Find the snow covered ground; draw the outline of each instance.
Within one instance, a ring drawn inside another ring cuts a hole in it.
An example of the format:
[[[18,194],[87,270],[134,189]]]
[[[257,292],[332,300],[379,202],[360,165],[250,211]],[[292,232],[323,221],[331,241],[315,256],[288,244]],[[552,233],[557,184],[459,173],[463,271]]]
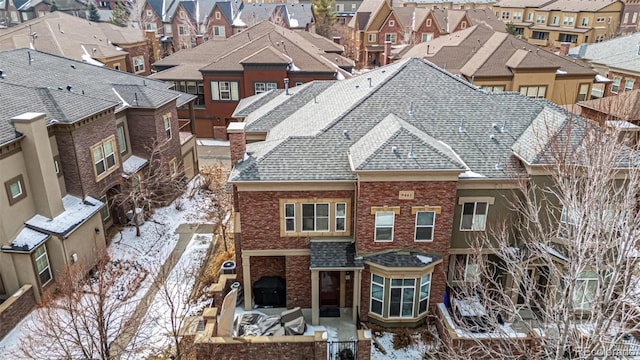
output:
[[[112,261],[129,261],[142,271],[148,272],[149,276],[146,277],[132,301],[134,306],[139,302],[149,289],[152,281],[161,265],[162,265],[176,245],[179,238],[175,231],[180,224],[198,222],[201,218],[201,212],[198,206],[200,196],[196,195],[191,201],[183,196],[167,207],[157,209],[151,218],[141,225],[141,236],[137,238],[135,227],[127,227],[113,237],[108,250]],[[33,311],[9,333],[0,343],[0,359],[4,359],[17,349],[23,331],[27,326],[29,322],[33,322]],[[199,244],[194,243],[187,255],[188,258],[200,256]],[[132,277],[137,276],[138,272],[133,272],[126,273]],[[177,201],[181,206],[175,206]]]
[[[393,338],[394,334],[389,332],[382,332],[382,336],[375,338],[385,350],[386,354],[381,353],[375,346],[372,340],[371,353],[371,360],[406,360],[411,359],[420,360],[429,348],[429,345],[422,342],[419,332],[414,335],[415,344],[402,349],[396,350],[393,347]]]

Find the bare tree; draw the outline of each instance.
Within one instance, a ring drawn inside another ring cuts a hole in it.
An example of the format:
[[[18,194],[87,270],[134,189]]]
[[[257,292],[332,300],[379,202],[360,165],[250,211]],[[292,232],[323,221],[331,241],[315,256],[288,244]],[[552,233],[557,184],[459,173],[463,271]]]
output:
[[[127,320],[135,307],[135,302],[132,301],[147,273],[143,267],[129,261],[111,262],[106,254],[102,254],[90,276],[86,277],[88,267],[81,263],[69,266],[63,273],[56,278],[56,292],[45,292],[38,308],[34,311],[33,321],[27,322],[16,358],[43,359],[96,359],[107,360],[114,359],[120,351],[114,341],[119,335],[127,331]]]
[[[509,210],[502,220],[487,226],[486,234],[468,238],[470,254],[452,256],[449,276],[451,305],[441,324],[456,330],[456,338],[445,338],[440,352],[435,352],[439,358],[468,358],[472,357],[512,359],[553,358],[591,359],[640,354],[640,348],[633,339],[640,327],[638,268],[638,239],[640,219],[638,212],[638,191],[640,184],[640,158],[637,152],[625,145],[615,130],[607,130],[568,115],[564,122],[553,121],[537,124],[536,141],[531,146],[541,152],[536,175],[524,171],[513,175],[518,188],[506,196]]]
[[[227,237],[227,233],[229,222],[233,209],[233,193],[227,181],[231,169],[219,162],[212,166],[206,166],[199,172],[200,182],[198,187],[206,192],[207,203],[205,209],[210,219],[214,220],[216,224],[216,232],[223,241],[225,252],[228,252]]]
[[[165,205],[184,191],[183,176],[183,169],[179,164],[168,160],[165,155],[167,141],[161,142],[155,141],[151,146],[148,164],[139,172],[129,172],[125,169],[125,176],[126,180],[122,182],[119,191],[113,198],[114,204],[124,209],[130,209],[132,216],[131,220],[136,227],[136,236],[140,236],[140,225],[144,218],[152,212],[156,207]]]

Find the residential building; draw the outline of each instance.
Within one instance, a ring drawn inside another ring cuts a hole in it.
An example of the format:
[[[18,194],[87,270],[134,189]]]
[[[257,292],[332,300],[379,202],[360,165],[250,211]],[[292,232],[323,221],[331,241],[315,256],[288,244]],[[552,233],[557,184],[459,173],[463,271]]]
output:
[[[311,5],[306,3],[288,3],[284,4],[276,3],[247,3],[233,23],[233,34],[237,33],[249,27],[264,21],[269,21],[277,25],[288,29],[315,32],[315,17]]]
[[[489,8],[497,1],[491,0],[478,0],[474,1],[460,0],[412,0],[404,1],[402,0],[393,5],[397,6],[401,6],[399,5],[412,7],[414,6],[421,7],[431,9],[482,9]]]
[[[52,0],[2,0],[0,3],[0,26],[10,27],[48,14]],[[78,0],[57,0],[56,4],[58,11],[66,13],[70,15],[86,18],[86,4]]]
[[[364,0],[335,0],[335,9],[336,23],[344,25],[348,24],[355,14],[361,4]],[[299,4],[304,4],[310,6],[312,2],[309,0],[301,0]]]
[[[145,76],[150,74],[149,48],[144,33],[137,29],[120,27],[107,23],[91,23],[84,19],[61,12],[54,12],[28,21],[22,24],[0,32],[0,50],[6,50],[22,48],[28,48],[76,60]]]
[[[353,62],[341,56],[342,47],[325,38],[280,27],[268,21],[264,21],[224,40],[207,42],[195,48],[181,51],[152,64],[158,72],[149,77],[175,83],[176,88],[198,96],[195,105],[195,127],[197,136],[203,138],[226,138],[226,128],[231,121],[231,116],[240,99],[274,89],[290,88],[317,79],[338,79],[350,77]],[[186,114],[185,110],[181,110],[180,114]]]
[[[442,315],[446,284],[454,288],[474,281],[469,239],[481,235],[494,224],[515,222],[517,215],[508,208],[519,179],[513,175],[519,172],[532,182],[545,181],[547,175],[538,164],[548,144],[570,119],[585,125],[584,119],[569,116],[565,110],[545,100],[528,98],[517,93],[488,93],[422,59],[404,59],[345,81],[317,81],[284,91],[278,90],[271,99],[263,94],[242,100],[234,114],[240,121],[229,126],[231,156],[234,166],[230,178],[235,197],[236,267],[244,288],[244,308],[248,310],[265,303],[263,298],[254,295],[254,284],[264,277],[280,277],[284,282],[283,306],[311,308],[313,324],[318,324],[326,310],[332,308],[351,313],[353,318],[388,326],[410,326],[422,324],[430,313]],[[547,137],[535,137],[546,124],[552,133]],[[498,273],[495,281],[520,281]],[[489,257],[492,250],[483,247]]]
[[[557,49],[561,43],[570,43],[571,47],[586,43],[596,43],[610,39],[617,33],[624,6],[623,2],[618,0],[596,1],[568,0],[502,0],[493,4],[493,10],[496,16],[506,23],[513,23],[517,32],[531,43],[538,46]]]
[[[619,31],[621,35],[628,35],[640,31],[640,22],[638,21],[638,17],[640,14],[640,0],[624,0],[625,6],[621,18],[620,23],[620,27]]]
[[[460,10],[430,9],[418,7],[392,7],[387,0],[364,0],[356,15],[349,24],[354,33],[355,45],[357,50],[355,60],[359,67],[373,67],[386,64],[394,49],[402,48],[406,45],[429,41],[440,36],[468,28],[475,24],[482,23],[492,27],[498,31],[504,31],[504,25],[495,19],[489,9]]]
[[[608,83],[595,89],[593,97],[599,97],[616,95],[626,91],[640,89],[640,51],[638,45],[640,42],[640,33],[633,33],[635,34],[620,37],[596,44],[584,44],[569,50],[569,55],[577,59],[585,61],[589,64],[603,77],[610,79]]]
[[[91,265],[100,251],[105,248],[105,229],[115,221],[128,219],[109,200],[125,181],[145,181],[142,171],[147,164],[153,143],[164,143],[162,153],[168,163],[167,173],[174,165],[178,176],[183,170],[187,179],[193,178],[198,167],[195,137],[189,129],[191,119],[178,119],[177,106],[191,106],[194,96],[168,89],[169,84],[33,50],[21,49],[0,52],[0,98],[4,99],[0,112],[0,179],[5,190],[0,193],[0,297],[12,304],[22,293],[23,286],[31,286],[29,298],[36,302],[43,291],[54,284],[56,277],[66,266],[79,262]],[[13,314],[21,311],[0,306],[0,336],[18,320]],[[10,323],[5,316],[12,316]]]
[[[458,32],[453,36],[442,36],[427,43],[416,44],[401,54],[403,58],[421,57],[461,77],[476,86],[491,92],[516,91],[533,98],[545,98],[557,104],[571,104],[591,98],[591,92],[597,73],[587,64],[568,57],[563,57],[537,47],[506,33],[496,32],[482,25],[478,25]]]

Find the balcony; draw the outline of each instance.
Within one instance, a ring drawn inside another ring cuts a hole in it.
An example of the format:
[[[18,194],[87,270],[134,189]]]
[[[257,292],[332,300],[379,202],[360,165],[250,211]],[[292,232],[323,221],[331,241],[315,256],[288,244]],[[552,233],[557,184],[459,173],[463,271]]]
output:
[[[531,44],[539,46],[548,46],[549,44],[549,40],[547,39],[539,39],[529,38],[528,41]]]

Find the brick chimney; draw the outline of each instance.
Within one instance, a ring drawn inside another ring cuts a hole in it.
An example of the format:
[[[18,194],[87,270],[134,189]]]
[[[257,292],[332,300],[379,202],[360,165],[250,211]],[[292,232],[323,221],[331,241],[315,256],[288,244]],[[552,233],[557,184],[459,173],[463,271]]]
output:
[[[242,122],[231,122],[227,128],[228,137],[230,142],[230,156],[232,165],[239,161],[243,159],[246,149],[246,142],[245,127],[246,123]]]
[[[564,42],[560,44],[559,56],[568,56],[568,54],[570,47],[570,43]]]
[[[25,113],[10,119],[16,130],[24,135],[21,145],[22,151],[25,161],[30,188],[36,207],[36,213],[49,218],[53,218],[63,212],[62,196],[54,166],[54,162],[45,119],[45,114],[41,113]]]
[[[391,54],[391,42],[389,41],[385,41],[384,48],[382,63],[382,66],[386,65],[389,63],[388,59]]]
[[[196,46],[203,44],[204,40],[204,39],[203,35],[196,35]]]
[[[339,36],[335,36],[333,37],[332,38],[333,42],[337,44],[341,44],[341,37]]]

